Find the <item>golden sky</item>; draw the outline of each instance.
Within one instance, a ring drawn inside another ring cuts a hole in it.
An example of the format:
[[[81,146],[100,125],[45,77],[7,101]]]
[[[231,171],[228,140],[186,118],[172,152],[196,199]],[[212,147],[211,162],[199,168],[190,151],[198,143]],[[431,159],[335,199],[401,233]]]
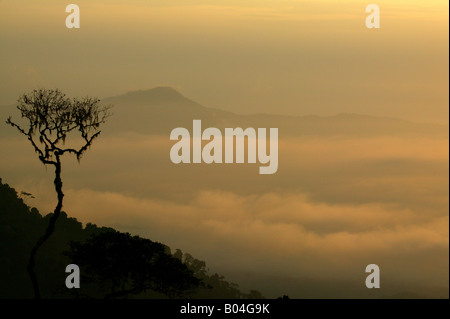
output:
[[[365,1],[238,0],[224,1],[202,0],[80,0],[81,28],[76,30],[65,28],[65,3],[54,0],[30,1],[0,0],[0,105],[13,104],[20,94],[36,87],[59,88],[70,96],[94,95],[102,98],[162,85],[174,87],[185,96],[203,105],[244,114],[259,113],[297,115],[332,115],[348,112],[425,122],[448,123],[449,105],[448,84],[448,1],[377,1],[381,11],[381,29],[365,28]],[[279,172],[269,176],[260,176],[250,165],[176,166],[169,161],[170,135],[117,134],[110,132],[101,136],[78,166],[75,160],[64,161],[63,174],[65,194],[64,210],[84,223],[93,222],[144,236],[190,253],[233,280],[244,273],[330,280],[346,280],[359,286],[366,264],[377,262],[388,279],[407,288],[416,285],[446,287],[448,296],[448,177],[448,136],[415,134],[389,136],[380,130],[369,136],[360,136],[357,132],[344,136],[288,136],[279,133]],[[19,190],[32,193],[36,198],[30,204],[44,213],[51,211],[55,203],[51,170],[44,169],[23,136],[3,135],[4,125],[0,129],[0,178]],[[259,289],[257,279],[251,286]]]
[[[137,89],[146,89],[159,85],[172,86],[204,105],[245,113],[266,113],[331,115],[346,112],[398,117],[418,121],[448,122],[448,1],[378,1],[381,12],[381,29],[365,29],[365,7],[368,3],[361,1],[300,1],[294,0],[244,1],[78,1],[81,13],[81,29],[65,29],[65,5],[59,1],[0,1],[0,40],[3,46],[0,63],[1,71],[0,104],[11,104],[22,91],[36,86],[59,87],[70,94],[106,97]]]

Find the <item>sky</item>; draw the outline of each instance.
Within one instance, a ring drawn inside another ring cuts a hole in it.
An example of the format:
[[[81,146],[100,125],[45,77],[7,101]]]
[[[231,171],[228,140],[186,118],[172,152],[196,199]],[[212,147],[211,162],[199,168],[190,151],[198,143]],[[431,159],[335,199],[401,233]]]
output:
[[[358,1],[243,0],[220,1],[80,0],[81,28],[76,30],[65,28],[65,2],[52,0],[30,1],[0,1],[0,105],[13,104],[20,94],[36,87],[59,88],[70,96],[94,95],[102,98],[160,86],[170,86],[200,104],[242,114],[331,115],[343,113],[356,113],[421,122],[448,124],[448,1],[377,1],[381,11],[381,29],[365,28],[365,6],[370,2]],[[169,135],[113,132],[102,134],[78,165],[75,159],[65,159],[63,168],[64,210],[84,223],[91,222],[140,235],[188,252],[231,280],[237,281],[249,274],[264,276],[284,276],[290,280],[306,278],[334,283],[341,280],[363,286],[365,266],[373,262],[380,265],[385,285],[395,284],[421,294],[419,287],[446,287],[448,299],[449,212],[449,150],[448,135],[387,135],[381,130],[368,136],[358,134],[313,136],[287,136],[279,133],[279,169],[275,175],[258,175],[257,164],[177,166],[170,162],[169,153],[172,144]],[[0,178],[18,190],[32,193],[36,197],[27,201],[44,213],[52,211],[55,205],[51,168],[43,168],[24,136],[1,133],[8,128],[3,123],[0,127]],[[283,288],[261,287],[264,283],[255,279],[247,284],[272,298],[284,294]],[[300,293],[294,289],[289,292],[291,296],[307,296],[309,292]]]
[[[81,29],[65,28],[65,3],[53,0],[33,1],[4,1],[0,3],[0,38],[3,48],[1,55],[0,104],[12,104],[23,91],[39,86],[57,87],[72,95],[112,96],[138,89],[147,89],[161,85],[172,86],[201,104],[241,113],[276,113],[292,115],[332,115],[345,112],[397,117],[415,121],[448,123],[448,1],[378,1],[381,12],[381,29],[365,28],[365,7],[368,3],[361,1],[302,1],[298,0],[188,1],[77,1],[81,14]]]

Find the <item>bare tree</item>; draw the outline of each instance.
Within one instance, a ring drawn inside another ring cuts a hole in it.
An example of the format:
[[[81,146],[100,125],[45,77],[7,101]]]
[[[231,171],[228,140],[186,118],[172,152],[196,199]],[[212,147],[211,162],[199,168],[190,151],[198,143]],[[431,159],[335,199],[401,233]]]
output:
[[[26,136],[32,145],[40,160],[45,165],[52,165],[55,170],[54,184],[58,201],[45,232],[38,240],[31,251],[27,269],[32,282],[35,298],[41,299],[38,280],[34,270],[36,255],[39,249],[48,239],[54,231],[56,222],[61,212],[64,194],[62,190],[61,169],[61,158],[65,153],[75,155],[78,162],[100,133],[99,127],[110,115],[110,106],[102,106],[99,99],[90,97],[70,99],[59,90],[39,89],[22,95],[18,100],[17,108],[21,113],[21,117],[26,120],[24,125],[13,123],[11,116],[7,119],[6,123],[18,129],[20,133]],[[66,140],[69,136],[75,146],[66,146]]]

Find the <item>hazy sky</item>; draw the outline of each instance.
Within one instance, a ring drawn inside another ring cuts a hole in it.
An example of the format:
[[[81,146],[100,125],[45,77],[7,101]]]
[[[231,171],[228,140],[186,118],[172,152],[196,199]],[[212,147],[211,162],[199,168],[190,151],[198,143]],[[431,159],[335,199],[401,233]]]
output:
[[[365,26],[367,1],[307,1],[295,0],[183,1],[161,0],[102,1],[98,0],[76,1],[81,11],[81,28],[77,30],[65,28],[65,2],[53,0],[31,1],[2,0],[0,4],[0,40],[1,46],[0,104],[12,104],[20,93],[37,86],[58,87],[70,94],[106,97],[137,89],[146,89],[159,85],[173,86],[187,96],[205,105],[243,113],[319,114],[324,115],[348,112],[397,117],[414,120],[448,122],[448,1],[378,1],[381,11],[381,28],[369,30]]]
[[[81,9],[81,28],[77,30],[65,28],[65,5],[72,2],[49,0],[31,1],[0,0],[0,105],[14,103],[19,94],[38,86],[60,88],[70,96],[92,95],[106,97],[162,85],[174,87],[184,95],[204,105],[242,113],[265,113],[330,115],[346,112],[395,117],[412,120],[448,123],[448,44],[448,1],[378,1],[381,11],[381,28],[369,30],[365,26],[367,1],[233,0],[229,1],[139,0],[122,1],[104,0],[74,1]],[[78,166],[75,160],[64,160],[63,175],[65,197],[64,210],[84,223],[91,222],[138,234],[190,253],[195,257],[204,260],[211,269],[229,275],[246,273],[347,281],[362,287],[365,265],[376,262],[381,265],[386,284],[397,282],[409,289],[412,284],[446,287],[448,298],[449,212],[449,176],[448,137],[440,135],[401,134],[389,136],[381,129],[367,137],[353,131],[347,135],[287,136],[279,132],[279,169],[275,175],[259,175],[255,165],[177,166],[169,161],[171,143],[168,135],[125,134],[105,130]],[[18,190],[31,192],[36,198],[28,202],[45,214],[54,208],[56,197],[53,191],[52,170],[43,168],[24,136],[2,133],[6,126],[2,120],[0,126],[0,178]],[[117,121],[145,120],[145,116],[130,112],[130,118],[120,117]],[[275,297],[278,291],[266,289],[268,296]],[[256,289],[262,281],[256,280],[251,285]]]

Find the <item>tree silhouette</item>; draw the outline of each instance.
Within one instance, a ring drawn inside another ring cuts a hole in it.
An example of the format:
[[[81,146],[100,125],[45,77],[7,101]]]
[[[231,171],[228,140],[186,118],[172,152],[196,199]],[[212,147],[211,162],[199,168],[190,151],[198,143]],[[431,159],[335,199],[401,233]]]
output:
[[[26,136],[32,145],[40,160],[43,164],[53,166],[55,170],[54,184],[57,195],[57,204],[51,217],[47,228],[43,236],[39,238],[31,251],[27,268],[33,286],[34,294],[37,299],[41,298],[37,277],[34,270],[36,254],[40,248],[54,232],[55,224],[61,213],[64,195],[62,191],[61,168],[61,157],[65,154],[76,155],[78,162],[100,133],[99,127],[110,115],[110,106],[102,106],[99,99],[90,97],[70,99],[58,89],[39,89],[19,96],[17,108],[21,113],[21,118],[26,120],[22,125],[13,122],[11,116],[7,119],[6,123],[18,129],[20,133]],[[73,140],[73,146],[66,146],[66,138],[79,137]]]

